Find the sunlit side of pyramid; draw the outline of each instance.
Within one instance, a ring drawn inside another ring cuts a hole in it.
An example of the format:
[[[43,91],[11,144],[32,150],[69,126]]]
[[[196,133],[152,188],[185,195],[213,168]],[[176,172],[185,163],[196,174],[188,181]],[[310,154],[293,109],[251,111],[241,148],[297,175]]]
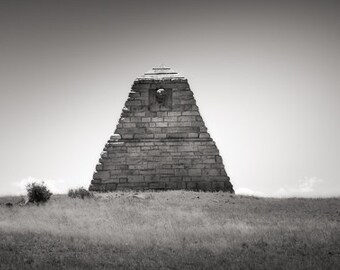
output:
[[[226,191],[233,192],[233,187],[225,170],[222,159],[214,142],[211,138],[200,114],[192,92],[186,79],[168,67],[156,67],[135,80],[114,134],[106,144],[97,165],[90,187],[91,191],[109,191],[130,189],[141,190],[156,189],[160,190],[173,189],[182,189],[212,191]]]

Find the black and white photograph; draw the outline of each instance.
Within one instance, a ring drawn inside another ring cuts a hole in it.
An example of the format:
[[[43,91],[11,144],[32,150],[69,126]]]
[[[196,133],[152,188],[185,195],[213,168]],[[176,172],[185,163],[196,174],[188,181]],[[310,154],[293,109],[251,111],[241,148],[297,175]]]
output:
[[[340,269],[340,0],[334,0],[88,0],[0,0],[0,239],[0,269],[236,269],[289,269]]]

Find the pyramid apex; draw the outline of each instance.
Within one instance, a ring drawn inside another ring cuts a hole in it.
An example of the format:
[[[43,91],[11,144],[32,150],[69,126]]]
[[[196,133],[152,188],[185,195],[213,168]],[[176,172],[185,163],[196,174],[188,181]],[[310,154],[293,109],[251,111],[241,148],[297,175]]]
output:
[[[183,79],[185,78],[171,68],[163,64],[161,64],[159,65],[154,67],[150,70],[145,73],[140,77],[138,79],[156,79],[174,78],[178,78]]]

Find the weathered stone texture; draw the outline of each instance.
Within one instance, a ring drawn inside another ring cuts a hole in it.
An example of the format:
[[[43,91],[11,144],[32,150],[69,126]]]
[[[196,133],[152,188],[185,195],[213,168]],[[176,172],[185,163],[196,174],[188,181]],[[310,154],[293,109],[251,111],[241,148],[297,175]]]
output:
[[[114,135],[110,139],[105,146],[98,163],[89,190],[98,191],[108,191],[130,189],[138,190],[155,189],[185,189],[215,191],[220,190],[233,192],[233,188],[225,170],[222,159],[214,142],[211,138],[200,115],[192,92],[186,79],[167,68],[154,68],[152,72],[147,73],[142,77],[135,80],[124,107]]]

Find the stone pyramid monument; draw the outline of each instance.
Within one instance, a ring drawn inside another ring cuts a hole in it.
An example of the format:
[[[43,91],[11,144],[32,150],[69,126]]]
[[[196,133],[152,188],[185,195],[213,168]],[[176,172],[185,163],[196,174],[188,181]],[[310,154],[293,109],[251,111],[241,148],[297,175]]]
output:
[[[105,146],[98,163],[89,189],[93,191],[109,191],[129,189],[137,190],[158,189],[156,190],[181,189],[212,191],[224,191],[233,192],[233,187],[225,170],[222,159],[214,142],[211,138],[200,114],[192,92],[186,79],[168,67],[156,67],[135,80],[115,131]]]

